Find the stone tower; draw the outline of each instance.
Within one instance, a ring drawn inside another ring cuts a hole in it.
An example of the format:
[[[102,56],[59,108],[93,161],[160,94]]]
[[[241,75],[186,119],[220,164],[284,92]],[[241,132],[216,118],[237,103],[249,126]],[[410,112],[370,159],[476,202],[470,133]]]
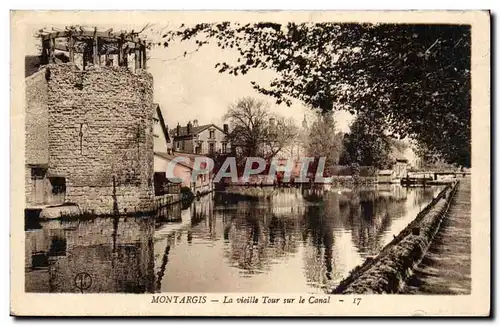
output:
[[[136,43],[136,70],[128,66],[122,42],[117,44],[118,66],[106,65],[110,61],[100,59],[113,53],[108,46],[116,39],[110,34],[89,33],[93,37],[94,51],[93,64],[87,63],[81,69],[75,62],[59,63],[50,60],[33,76],[27,78],[26,85],[27,100],[26,105],[26,192],[27,204],[48,205],[64,202],[77,204],[81,210],[103,214],[139,211],[144,212],[152,209],[154,197],[153,180],[153,77],[144,69],[145,61],[140,42]],[[52,38],[43,39],[45,57],[52,58],[55,42]],[[47,140],[37,144],[37,161],[29,162],[33,147],[31,143],[41,137]],[[78,38],[74,37],[73,42],[86,40],[83,32]],[[63,195],[54,198],[56,191]],[[50,48],[45,48],[48,41]],[[125,38],[119,37],[119,42]],[[100,35],[102,39],[95,38]]]

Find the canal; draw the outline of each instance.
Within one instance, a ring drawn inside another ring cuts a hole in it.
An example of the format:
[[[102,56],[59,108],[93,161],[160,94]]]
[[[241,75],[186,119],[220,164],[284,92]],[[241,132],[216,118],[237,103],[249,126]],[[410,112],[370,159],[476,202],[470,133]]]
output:
[[[269,198],[237,200],[233,195],[223,192],[209,194],[187,205],[176,204],[165,210],[162,218],[128,217],[38,221],[26,221],[25,287],[27,292],[115,292],[138,293],[163,292],[295,292],[324,293],[331,289],[356,266],[370,256],[374,256],[418,214],[438,193],[441,187],[406,188],[396,185],[381,185],[370,188],[337,188],[325,190],[276,189]]]

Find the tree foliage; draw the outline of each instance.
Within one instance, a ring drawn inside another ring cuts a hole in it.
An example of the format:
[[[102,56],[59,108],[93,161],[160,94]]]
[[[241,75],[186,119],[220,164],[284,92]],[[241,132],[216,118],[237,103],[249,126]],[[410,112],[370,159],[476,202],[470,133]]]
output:
[[[373,166],[380,169],[389,168],[392,162],[391,156],[392,146],[392,139],[385,134],[384,123],[378,123],[374,117],[367,113],[360,113],[352,123],[350,127],[350,132],[344,136],[344,152],[341,159],[341,163],[347,165]]]
[[[266,102],[249,97],[239,99],[236,103],[230,105],[224,117],[231,124],[231,131],[228,136],[231,145],[236,151],[237,156],[242,158],[251,157],[260,157],[266,159],[271,159],[291,142],[295,137],[297,133],[297,128],[291,120],[283,117],[272,114],[269,110],[269,106]]]
[[[455,162],[466,166],[470,166],[470,25],[416,25],[394,24],[314,23],[289,23],[285,25],[269,22],[262,22],[243,25],[238,23],[222,22],[190,26],[181,26],[179,30],[171,31],[164,35],[164,46],[175,40],[194,40],[199,47],[212,42],[222,49],[233,51],[238,55],[235,62],[220,62],[215,67],[221,73],[227,73],[235,75],[245,74],[252,69],[270,69],[276,72],[276,77],[267,85],[252,84],[258,92],[272,97],[279,103],[291,104],[293,99],[324,111],[347,110],[353,113],[369,112],[373,116],[387,121],[388,131],[399,137],[409,136],[429,151],[451,162]]]
[[[343,151],[343,134],[337,130],[334,118],[332,112],[327,112],[325,113],[318,113],[312,123],[308,131],[308,135],[306,152],[309,157],[325,157],[326,159],[325,171],[328,173],[334,165],[338,164],[340,156]]]

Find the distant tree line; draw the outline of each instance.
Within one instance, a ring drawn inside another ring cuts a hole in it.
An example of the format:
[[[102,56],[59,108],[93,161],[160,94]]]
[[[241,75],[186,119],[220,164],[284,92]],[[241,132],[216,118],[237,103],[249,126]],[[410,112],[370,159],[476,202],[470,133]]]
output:
[[[344,165],[369,166],[380,169],[391,167],[394,161],[394,152],[404,153],[408,145],[395,139],[385,131],[383,124],[371,123],[374,118],[368,114],[358,114],[351,124],[349,133],[344,134],[338,129],[332,112],[317,111],[311,125],[301,132],[306,134],[306,140],[304,144],[304,156],[317,158],[326,157],[325,172],[330,175],[337,165]],[[269,112],[269,106],[266,102],[249,97],[244,97],[230,105],[224,117],[232,127],[228,137],[238,162],[243,165],[247,157],[260,157],[268,161],[280,154],[289,146],[296,142],[300,134],[299,129],[292,120]]]

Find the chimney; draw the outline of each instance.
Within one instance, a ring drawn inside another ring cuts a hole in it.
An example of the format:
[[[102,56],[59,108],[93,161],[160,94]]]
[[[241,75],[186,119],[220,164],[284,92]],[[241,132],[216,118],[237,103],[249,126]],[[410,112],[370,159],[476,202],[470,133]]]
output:
[[[193,127],[198,127],[198,121],[199,120],[195,119],[193,121]]]
[[[192,124],[190,120],[187,125],[187,135],[191,135],[192,131]]]
[[[179,136],[180,136],[180,132],[181,128],[179,122],[176,129],[176,135]]]
[[[228,124],[223,124],[223,129],[224,133],[228,134],[229,132]]]

